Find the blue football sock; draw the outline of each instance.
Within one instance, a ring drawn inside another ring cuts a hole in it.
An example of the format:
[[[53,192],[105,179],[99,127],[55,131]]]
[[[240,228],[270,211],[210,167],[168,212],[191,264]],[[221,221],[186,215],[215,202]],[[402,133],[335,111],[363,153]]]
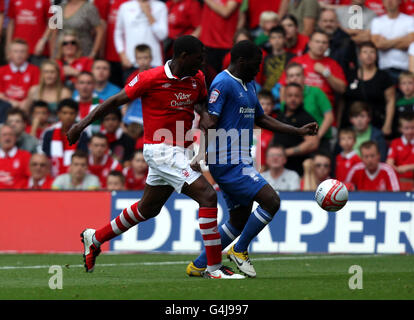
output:
[[[272,215],[259,206],[258,206],[256,210],[252,212],[243,230],[237,243],[235,244],[234,249],[237,252],[243,252],[247,251],[248,247],[251,242],[260,232],[272,219]]]
[[[231,243],[240,235],[241,231],[236,229],[231,225],[229,221],[227,221],[227,222],[219,226],[219,231],[221,238],[222,250],[224,249]],[[207,266],[207,258],[205,248],[203,248],[203,250],[201,254],[194,261],[194,265],[199,268],[203,268]]]

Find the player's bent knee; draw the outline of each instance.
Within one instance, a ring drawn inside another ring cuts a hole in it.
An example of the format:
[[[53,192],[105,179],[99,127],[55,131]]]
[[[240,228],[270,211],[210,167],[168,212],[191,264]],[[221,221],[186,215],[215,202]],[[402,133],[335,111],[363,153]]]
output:
[[[201,207],[216,207],[217,205],[217,194],[215,190],[214,190],[212,186],[210,186],[205,189],[205,190],[202,197],[201,198],[199,203]]]
[[[272,217],[277,213],[280,208],[280,197],[276,194],[271,197],[269,197],[264,201],[265,202],[259,205],[270,214],[272,215]]]

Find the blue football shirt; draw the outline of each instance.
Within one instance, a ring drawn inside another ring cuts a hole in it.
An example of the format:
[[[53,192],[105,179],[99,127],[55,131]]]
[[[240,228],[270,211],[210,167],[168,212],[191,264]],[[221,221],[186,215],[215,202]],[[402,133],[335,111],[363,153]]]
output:
[[[208,164],[226,164],[253,163],[250,152],[253,141],[253,133],[255,118],[262,116],[264,112],[258,100],[254,83],[254,81],[245,84],[242,80],[235,77],[228,70],[224,70],[215,77],[210,87],[210,91],[208,107],[208,113],[220,117],[217,124],[216,143],[208,146]]]

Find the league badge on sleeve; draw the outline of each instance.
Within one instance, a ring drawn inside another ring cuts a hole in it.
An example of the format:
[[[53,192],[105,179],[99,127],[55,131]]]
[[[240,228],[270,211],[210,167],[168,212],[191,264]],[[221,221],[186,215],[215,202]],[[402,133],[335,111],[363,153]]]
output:
[[[128,85],[130,86],[128,87],[133,87],[139,80],[139,75],[136,76],[132,79]]]
[[[218,89],[214,89],[211,93],[210,95],[209,102],[209,103],[213,103],[216,102],[220,94],[220,91]]]

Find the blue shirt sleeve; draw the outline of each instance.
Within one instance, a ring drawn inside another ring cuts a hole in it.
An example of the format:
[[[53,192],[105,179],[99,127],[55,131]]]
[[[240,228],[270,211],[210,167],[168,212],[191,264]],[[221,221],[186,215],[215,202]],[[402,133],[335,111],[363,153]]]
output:
[[[259,102],[258,98],[256,101],[255,112],[255,118],[257,118],[261,117],[264,113],[264,112],[260,103]]]
[[[209,98],[208,107],[208,112],[213,115],[220,116],[223,107],[226,102],[225,83],[224,84],[222,80],[221,82],[213,83],[211,87]]]

